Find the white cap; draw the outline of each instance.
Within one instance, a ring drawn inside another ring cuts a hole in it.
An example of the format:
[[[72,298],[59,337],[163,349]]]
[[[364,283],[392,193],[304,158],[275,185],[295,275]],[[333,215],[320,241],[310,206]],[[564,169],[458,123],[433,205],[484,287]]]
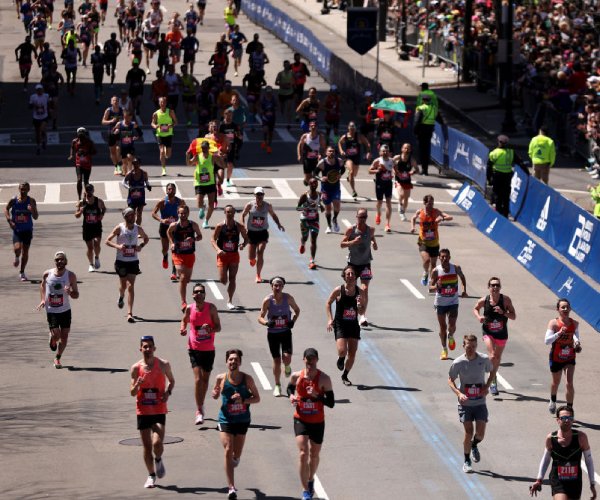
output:
[[[265,194],[264,189],[261,187],[259,186],[254,189],[254,194]]]
[[[56,259],[60,257],[62,257],[66,260],[67,260],[67,256],[65,252],[65,251],[60,250],[55,253],[54,258]]]
[[[35,90],[41,89],[43,90],[44,88],[42,84],[38,83],[37,85],[36,83]]]

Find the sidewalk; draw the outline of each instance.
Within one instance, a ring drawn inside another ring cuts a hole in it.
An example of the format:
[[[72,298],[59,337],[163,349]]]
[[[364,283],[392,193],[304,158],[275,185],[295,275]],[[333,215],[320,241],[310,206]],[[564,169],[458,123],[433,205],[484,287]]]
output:
[[[452,113],[477,131],[477,138],[489,146],[494,147],[496,137],[501,133],[505,112],[495,94],[478,92],[474,84],[457,84],[457,74],[436,66],[427,66],[423,71],[423,61],[416,58],[404,61],[398,57],[394,37],[389,35],[387,41],[379,43],[379,69],[378,80],[387,92],[409,98],[417,95],[421,82],[428,82],[430,87],[437,93],[443,109]],[[348,47],[346,43],[347,14],[336,9],[331,9],[329,14],[321,14],[322,3],[315,0],[280,0],[288,13],[318,36],[322,43],[366,77],[375,78],[377,47],[372,49],[363,57]],[[594,183],[583,169],[584,159],[560,155],[556,163],[561,168],[554,168],[551,177],[551,183],[558,188],[585,191],[588,183]],[[520,123],[523,118],[519,107],[515,107],[513,113],[517,130],[509,135],[512,145],[521,152],[526,151],[531,137]],[[577,202],[583,202],[587,207],[589,197],[579,192]]]

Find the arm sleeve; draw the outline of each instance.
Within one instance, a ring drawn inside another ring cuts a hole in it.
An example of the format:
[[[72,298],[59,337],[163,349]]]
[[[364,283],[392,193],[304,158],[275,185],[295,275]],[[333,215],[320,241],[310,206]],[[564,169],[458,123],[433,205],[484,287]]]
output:
[[[548,345],[552,344],[554,342],[558,339],[559,335],[559,334],[550,329],[549,328],[546,332],[545,337],[545,344]]]
[[[578,328],[577,328],[574,333],[574,338],[576,339],[576,343],[580,343],[580,337]]]
[[[287,390],[286,390],[288,397],[294,394],[295,394],[296,386],[296,385],[290,382],[287,387]]]
[[[544,454],[541,459],[538,472],[537,479],[542,480],[544,480],[543,479],[545,475],[551,459],[551,454],[549,450],[545,448],[544,453]]]
[[[334,394],[332,390],[328,391],[326,391],[324,395],[323,393],[322,400],[324,405],[330,407],[328,408],[333,408],[335,404]]]
[[[593,460],[591,452],[591,450],[589,449],[583,452],[584,457],[586,466],[588,471],[588,475],[590,483],[590,485],[594,485],[595,483],[595,477]]]

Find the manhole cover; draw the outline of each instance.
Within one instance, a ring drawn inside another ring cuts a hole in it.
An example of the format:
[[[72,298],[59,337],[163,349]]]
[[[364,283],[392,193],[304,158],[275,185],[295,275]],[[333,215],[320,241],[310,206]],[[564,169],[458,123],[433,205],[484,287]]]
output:
[[[123,445],[132,446],[142,446],[141,438],[137,437],[135,438],[130,438],[119,441],[119,444]],[[163,439],[163,444],[169,444],[180,443],[185,439],[179,437],[171,436],[165,436],[164,441]]]

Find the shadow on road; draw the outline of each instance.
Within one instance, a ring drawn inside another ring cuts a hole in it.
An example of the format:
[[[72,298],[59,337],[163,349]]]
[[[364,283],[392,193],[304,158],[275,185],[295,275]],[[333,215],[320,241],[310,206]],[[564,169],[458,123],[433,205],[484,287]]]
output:
[[[373,389],[382,390],[398,391],[417,392],[421,392],[421,389],[409,387],[386,386],[382,385],[373,386],[369,386],[361,384],[357,384],[355,387],[359,390],[362,391],[375,390]]]
[[[85,367],[67,366],[63,366],[63,369],[67,368],[66,369],[70,371],[77,371],[100,372],[106,372],[111,373],[126,372],[129,370],[125,368],[118,368],[96,367]]]

